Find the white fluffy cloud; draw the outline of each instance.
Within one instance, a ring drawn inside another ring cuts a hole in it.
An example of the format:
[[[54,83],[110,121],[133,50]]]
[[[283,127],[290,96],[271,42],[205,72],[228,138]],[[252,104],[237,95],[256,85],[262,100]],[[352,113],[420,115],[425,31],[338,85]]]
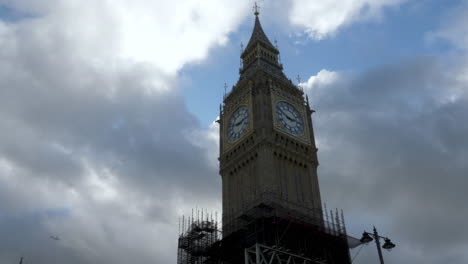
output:
[[[250,6],[250,1],[203,1],[203,5],[197,0],[169,1],[129,0],[104,1],[72,1],[42,0],[38,1],[22,0],[15,1],[3,0],[0,3],[6,5],[28,18],[16,26],[8,25],[37,35],[44,42],[56,42],[56,44],[73,46],[74,55],[80,55],[88,59],[92,59],[94,63],[107,67],[116,66],[108,63],[116,59],[121,59],[142,62],[148,62],[164,72],[170,74],[175,74],[184,64],[201,60],[205,58],[209,49],[226,42],[227,36],[241,21]]]
[[[289,18],[291,23],[304,28],[304,32],[313,38],[320,39],[333,34],[343,26],[349,25],[353,22],[380,17],[382,10],[386,7],[398,5],[407,0],[323,0],[319,1],[301,0],[294,0],[290,11]]]
[[[302,87],[307,90],[311,90],[311,93],[313,93],[313,90],[318,89],[323,86],[331,84],[335,82],[339,79],[338,73],[337,72],[329,71],[325,69],[322,69],[321,71],[316,74],[318,75],[314,75],[309,78],[307,82],[301,84]]]

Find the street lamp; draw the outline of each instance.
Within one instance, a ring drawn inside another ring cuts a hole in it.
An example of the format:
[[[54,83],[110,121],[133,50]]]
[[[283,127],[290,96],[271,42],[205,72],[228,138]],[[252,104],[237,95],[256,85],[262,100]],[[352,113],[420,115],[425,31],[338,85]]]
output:
[[[364,231],[361,239],[360,240],[361,243],[365,244],[370,242],[375,239],[375,240],[380,261],[381,264],[384,264],[382,253],[380,247],[380,239],[384,239],[384,245],[381,247],[390,251],[391,249],[395,247],[395,244],[391,242],[390,238],[379,236],[375,227],[375,225],[373,229],[373,234],[368,232]]]
[[[385,242],[383,246],[381,247],[390,251],[391,251],[391,249],[395,247],[395,244],[391,242],[391,240],[387,238],[384,239]]]

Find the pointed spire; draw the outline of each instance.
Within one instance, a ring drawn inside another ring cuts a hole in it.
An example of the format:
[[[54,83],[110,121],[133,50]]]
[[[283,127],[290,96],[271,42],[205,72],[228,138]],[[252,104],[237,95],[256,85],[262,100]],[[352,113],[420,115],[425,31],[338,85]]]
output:
[[[300,75],[297,75],[296,79],[298,83],[297,86],[299,90],[303,91],[302,84],[301,83],[301,79]]]
[[[227,93],[227,89],[228,87],[226,81],[224,84],[224,99],[226,97]]]
[[[262,43],[268,47],[274,49],[276,52],[277,50],[272,44],[266,35],[262,27],[258,16],[256,16],[255,21],[254,28],[250,39],[244,51],[244,52],[250,50],[251,47],[255,46],[258,42]]]
[[[266,35],[260,23],[259,16],[259,7],[255,1],[254,9],[255,21],[255,22],[253,31],[249,41],[245,49],[244,48],[244,53],[249,51],[251,47],[255,46],[258,42],[262,43],[276,52],[274,53],[278,53],[277,49],[272,44]]]
[[[280,65],[280,67],[282,67],[281,58],[281,56],[278,52],[278,62]],[[276,39],[274,40],[275,46],[275,48],[279,51],[278,41]]]
[[[279,52],[277,48],[270,41],[266,35],[260,23],[259,16],[259,7],[255,3],[254,8],[255,22],[251,37],[243,50],[241,55],[242,65],[240,71],[240,78],[243,79],[259,70],[272,74],[283,79],[287,79],[281,69],[283,69],[278,60]]]
[[[244,50],[244,46],[242,42],[241,41],[240,48],[240,52],[241,56]],[[240,65],[239,70],[240,72],[243,66],[243,61],[241,57],[240,59]]]

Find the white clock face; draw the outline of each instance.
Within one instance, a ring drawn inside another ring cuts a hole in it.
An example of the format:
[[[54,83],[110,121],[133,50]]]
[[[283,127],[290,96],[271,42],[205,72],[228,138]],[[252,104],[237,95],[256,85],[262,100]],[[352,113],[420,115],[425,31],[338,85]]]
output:
[[[302,116],[299,113],[292,105],[284,101],[281,101],[276,104],[276,111],[277,119],[283,129],[287,132],[295,136],[298,136],[304,133],[304,124]]]
[[[233,142],[239,139],[245,132],[248,126],[250,117],[249,112],[249,110],[247,106],[240,106],[231,116],[228,124],[227,133],[228,141]]]

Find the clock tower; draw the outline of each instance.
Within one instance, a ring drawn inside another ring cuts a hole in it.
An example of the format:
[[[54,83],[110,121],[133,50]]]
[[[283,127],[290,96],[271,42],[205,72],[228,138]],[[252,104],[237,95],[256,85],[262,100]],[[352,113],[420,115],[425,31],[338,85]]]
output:
[[[273,199],[286,208],[295,204],[309,208],[308,214],[322,214],[322,210],[317,173],[317,150],[314,137],[311,115],[313,113],[301,88],[293,84],[283,73],[283,67],[279,60],[279,51],[269,40],[263,30],[256,11],[254,28],[250,39],[241,56],[242,62],[239,80],[230,93],[225,96],[220,117],[220,174],[222,178],[223,210],[223,229],[226,234],[234,230],[229,225],[248,209],[268,199]]]
[[[225,96],[220,109],[220,117],[218,121],[220,128],[220,174],[222,178],[222,233],[218,226],[217,220],[207,213],[182,219],[178,250],[178,264],[205,264],[257,264],[311,263],[350,264],[349,246],[344,223],[343,213],[339,214],[337,210],[328,212],[322,205],[317,175],[318,160],[311,114],[314,112],[310,107],[308,100],[300,86],[294,84],[284,75],[278,49],[270,41],[264,32],[260,23],[259,14],[256,8],[253,32],[247,45],[241,55],[242,65],[239,71],[239,80]]]
[[[221,263],[350,263],[349,250],[343,215],[339,216],[337,211],[328,213],[322,204],[317,174],[318,160],[312,120],[313,111],[301,87],[292,83],[284,74],[277,47],[271,44],[260,23],[258,11],[255,7],[255,22],[252,34],[248,43],[241,55],[242,64],[239,70],[239,80],[225,96],[220,109],[220,174],[222,178],[222,239],[216,252]]]

